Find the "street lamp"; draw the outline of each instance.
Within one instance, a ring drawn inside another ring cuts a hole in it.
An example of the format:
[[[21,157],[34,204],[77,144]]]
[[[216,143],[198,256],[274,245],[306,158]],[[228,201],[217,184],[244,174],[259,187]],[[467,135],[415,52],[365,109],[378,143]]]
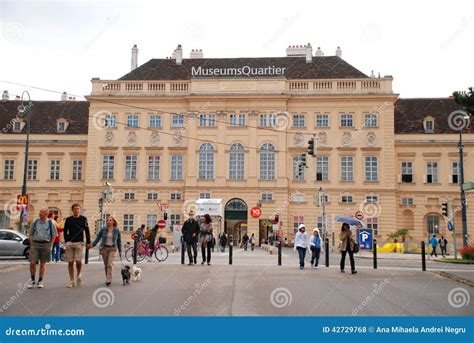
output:
[[[25,113],[27,114],[27,119],[26,124],[27,132],[26,130],[27,135],[26,137],[25,152],[24,169],[22,189],[22,196],[27,195],[27,174],[28,170],[29,150],[29,146],[30,126],[31,122],[32,110],[33,103],[32,103],[30,95],[28,91],[23,91],[21,98],[21,104],[18,109],[20,114],[24,117]],[[22,232],[24,215],[24,209],[22,206],[19,222],[19,232]],[[28,97],[28,103],[25,107],[24,100],[25,93]]]
[[[453,94],[455,102],[465,108],[465,112],[461,113],[461,118],[456,121],[456,115],[450,116],[449,125],[459,131],[459,144],[458,144],[460,160],[460,180],[461,204],[462,230],[463,246],[468,245],[467,230],[467,208],[465,192],[463,186],[465,181],[464,178],[464,147],[462,134],[463,130],[469,126],[472,113],[474,113],[474,102],[473,87],[469,87],[469,92],[454,92]],[[463,124],[460,126],[455,124],[459,123]]]
[[[105,182],[107,183],[104,183],[101,195],[98,200],[99,209],[100,211],[99,226],[99,230],[103,227],[105,226],[104,214],[103,212],[104,208],[104,204],[112,202],[112,198],[113,192],[111,184],[109,182]]]

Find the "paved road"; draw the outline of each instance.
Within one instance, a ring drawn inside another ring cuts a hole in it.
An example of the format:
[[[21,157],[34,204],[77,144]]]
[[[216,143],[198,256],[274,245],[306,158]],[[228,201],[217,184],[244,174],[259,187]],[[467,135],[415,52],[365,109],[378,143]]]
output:
[[[71,289],[66,288],[67,279],[66,264],[49,264],[44,289],[23,290],[20,286],[28,280],[28,268],[20,263],[16,267],[0,270],[0,315],[61,315],[186,315],[207,316],[280,315],[284,316],[311,315],[474,315],[471,299],[474,299],[474,288],[458,283],[435,274],[402,267],[382,267],[376,271],[359,259],[358,275],[341,274],[337,266],[300,270],[296,267],[296,256],[291,252],[284,253],[284,266],[276,267],[276,257],[260,250],[252,252],[236,250],[233,266],[228,266],[228,254],[215,253],[212,266],[181,266],[179,254],[172,254],[165,263],[140,263],[143,270],[142,280],[122,287],[119,272],[119,263],[115,267],[115,282],[108,288],[104,287],[103,265],[100,261],[93,261],[84,269],[84,285]],[[462,273],[473,273],[471,266],[462,266],[457,269]],[[461,302],[464,306],[456,307]]]

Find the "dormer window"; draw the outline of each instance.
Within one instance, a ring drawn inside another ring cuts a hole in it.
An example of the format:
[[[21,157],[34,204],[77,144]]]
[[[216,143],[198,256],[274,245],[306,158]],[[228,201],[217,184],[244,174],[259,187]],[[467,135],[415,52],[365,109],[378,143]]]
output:
[[[58,119],[57,122],[57,133],[65,133],[67,129],[68,125],[69,124],[67,120],[63,119]]]
[[[423,124],[425,132],[426,133],[434,133],[434,118],[430,116],[429,116],[424,119]]]
[[[12,131],[15,133],[20,133],[22,131],[23,127],[24,126],[22,121],[18,120],[16,120],[12,122],[13,128],[12,126]]]

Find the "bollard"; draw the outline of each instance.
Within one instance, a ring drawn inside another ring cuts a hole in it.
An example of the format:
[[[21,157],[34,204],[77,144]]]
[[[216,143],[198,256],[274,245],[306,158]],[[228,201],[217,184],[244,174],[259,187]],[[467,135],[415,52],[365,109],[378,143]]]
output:
[[[421,243],[421,247],[422,263],[422,271],[426,271],[426,264],[425,247],[425,243],[423,240]]]
[[[229,265],[232,265],[233,261],[233,237],[231,234],[229,237]]]
[[[184,265],[185,263],[185,248],[186,248],[185,246],[184,237],[181,237],[181,264]]]
[[[377,241],[375,238],[373,241],[373,268],[376,269],[377,269]]]
[[[133,254],[133,263],[134,265],[137,264],[138,247],[138,236],[135,235],[134,239]]]
[[[325,240],[325,263],[326,267],[329,267],[329,238],[326,237]]]
[[[90,248],[86,247],[85,256],[85,264],[88,264],[89,258],[89,249]]]
[[[282,243],[281,239],[279,240],[278,241],[278,266],[281,266],[282,264]]]

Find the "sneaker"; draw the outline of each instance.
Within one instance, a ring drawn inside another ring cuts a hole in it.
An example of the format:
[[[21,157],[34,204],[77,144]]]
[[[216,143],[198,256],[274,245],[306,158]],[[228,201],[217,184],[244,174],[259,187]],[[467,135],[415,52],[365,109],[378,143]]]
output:
[[[191,262],[187,264],[189,265],[187,266],[192,266],[194,264]]]
[[[77,286],[80,286],[82,282],[82,277],[83,276],[79,275],[77,277]]]
[[[207,265],[210,266],[212,264],[209,262],[207,262]]]
[[[36,283],[32,280],[30,280],[27,285],[27,289],[31,289],[34,288],[35,284]]]
[[[300,266],[300,270],[303,270],[304,267],[302,266]]]
[[[37,285],[37,288],[44,288],[44,286],[43,281],[39,281]]]
[[[357,272],[358,271],[354,270],[350,273],[352,274],[356,274]]]
[[[75,284],[74,286],[74,281],[70,281],[68,285],[67,284],[67,288],[74,288]]]
[[[201,265],[204,265],[205,262],[203,261],[202,260]]]

